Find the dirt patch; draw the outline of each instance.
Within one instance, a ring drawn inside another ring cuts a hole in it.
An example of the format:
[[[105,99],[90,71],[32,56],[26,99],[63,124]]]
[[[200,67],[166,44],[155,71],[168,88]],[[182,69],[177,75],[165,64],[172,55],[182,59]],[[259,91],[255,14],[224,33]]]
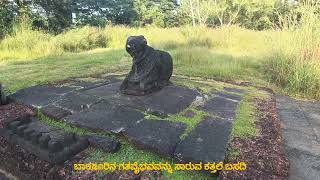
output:
[[[0,161],[6,163],[1,163],[0,168],[5,170],[9,172],[15,176],[19,179],[31,179],[29,180],[36,179],[63,179],[55,174],[50,174],[50,176],[48,172],[54,167],[48,163],[44,161],[39,160],[37,157],[29,153],[22,149],[18,146],[12,144],[0,136]]]
[[[245,162],[247,165],[247,171],[224,171],[226,170],[220,172],[220,179],[266,179],[270,180],[275,179],[288,179],[289,162],[282,145],[283,141],[281,134],[280,120],[278,117],[276,107],[276,102],[273,96],[270,100],[262,100],[256,99],[256,104],[260,113],[260,119],[256,123],[258,134],[255,138],[247,140],[238,139],[238,138],[233,139],[230,146],[234,149],[240,149],[240,155],[233,157],[230,155],[227,156],[226,163],[232,163]]]
[[[17,103],[10,103],[10,104],[2,106],[0,106],[0,128],[3,128],[3,121],[9,119],[14,119],[18,117],[25,115],[23,114],[28,114],[35,115],[36,113],[37,112],[33,109],[21,104]]]

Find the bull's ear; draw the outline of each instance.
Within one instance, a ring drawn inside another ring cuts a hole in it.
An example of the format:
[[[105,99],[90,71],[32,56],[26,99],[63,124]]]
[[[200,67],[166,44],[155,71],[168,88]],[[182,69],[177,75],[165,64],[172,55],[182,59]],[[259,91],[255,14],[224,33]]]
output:
[[[139,36],[143,41],[147,46],[147,41],[145,37],[142,35]]]

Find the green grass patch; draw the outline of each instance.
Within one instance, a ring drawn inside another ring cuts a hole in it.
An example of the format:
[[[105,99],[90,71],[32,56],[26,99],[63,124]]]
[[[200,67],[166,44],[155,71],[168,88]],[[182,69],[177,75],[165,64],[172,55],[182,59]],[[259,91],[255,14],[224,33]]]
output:
[[[185,131],[180,137],[182,139],[184,139],[197,125],[200,122],[207,116],[211,116],[207,113],[190,107],[186,109],[178,114],[174,115],[170,115],[169,117],[165,118],[161,118],[161,117],[144,112],[145,116],[145,119],[152,120],[168,121],[185,123],[187,125],[187,129]],[[186,117],[185,114],[186,112],[193,113],[193,117]]]
[[[172,159],[161,157],[153,153],[147,151],[141,150],[133,146],[126,141],[121,141],[121,147],[119,151],[115,153],[112,154],[108,153],[104,153],[103,151],[99,150],[94,150],[85,161],[86,162],[104,163],[104,162],[121,164],[122,163],[128,163],[128,162],[132,163],[136,162],[140,164],[145,163],[164,163],[168,162],[174,169],[174,163]],[[181,171],[174,171],[173,174],[168,173],[164,171],[163,174],[163,178],[168,179],[188,180],[197,179],[210,179],[210,176],[205,175],[198,173],[194,174],[189,172]],[[109,172],[101,172],[101,174],[105,174]]]
[[[266,99],[270,98],[270,94],[267,92],[259,90],[253,87],[249,87],[246,94],[238,107],[237,112],[237,116],[234,122],[232,132],[232,137],[235,138],[246,139],[250,138],[255,137],[257,132],[255,123],[258,118],[259,114],[259,113],[255,104],[254,100],[255,98],[262,99]]]
[[[250,100],[252,98],[244,97],[245,98],[241,101],[239,106],[237,110],[237,116],[233,124],[232,135],[233,138],[238,138],[245,139],[253,137],[256,135],[256,129],[255,122],[256,118],[255,114],[256,112],[256,108],[252,103]]]
[[[186,138],[187,136],[198,124],[200,122],[207,116],[209,116],[208,114],[202,111],[190,107],[188,108],[182,112],[176,115],[171,116],[167,119],[170,121],[175,122],[181,122],[186,124],[187,125],[187,129],[185,131],[180,137],[182,139]],[[184,115],[187,111],[194,113],[194,116],[191,118],[189,118]]]

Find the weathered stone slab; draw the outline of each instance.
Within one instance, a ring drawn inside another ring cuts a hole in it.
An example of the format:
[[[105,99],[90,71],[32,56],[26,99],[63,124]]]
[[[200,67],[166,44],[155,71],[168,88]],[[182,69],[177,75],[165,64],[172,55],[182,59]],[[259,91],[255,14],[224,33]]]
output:
[[[309,153],[320,157],[320,143],[317,141],[317,137],[313,134],[301,132],[293,130],[289,130],[283,129],[282,132],[282,134],[285,139],[285,145],[291,148],[292,148]],[[311,130],[310,130],[311,132],[313,131]]]
[[[162,155],[169,157],[173,157],[174,151],[176,146],[180,141],[180,137],[186,129],[186,124],[182,123],[177,123],[164,120],[143,120],[138,122],[133,126],[124,132],[124,134],[128,139],[131,142],[144,149],[153,151]]]
[[[38,107],[45,106],[51,103],[60,99],[62,95],[63,95],[76,89],[74,88],[76,87],[56,87],[52,86],[38,85],[39,86],[35,86],[21,90],[9,96],[10,99],[16,101],[29,105]]]
[[[192,89],[188,89],[183,87],[176,86],[170,85],[172,86],[167,86],[163,88],[163,89],[159,91],[154,93],[142,100],[144,104],[145,108],[150,109],[151,112],[158,112],[158,114],[175,114],[180,112],[187,108],[196,98],[196,97],[200,95],[198,91]]]
[[[291,107],[291,109],[284,109],[278,108],[279,110],[279,116],[282,121],[283,122],[281,127],[286,130],[292,130],[297,131],[303,133],[311,133],[312,136],[313,134],[312,127],[310,127],[310,125],[306,118],[304,112],[299,110],[299,106],[295,105],[297,106],[290,105]],[[279,104],[277,104],[278,106],[279,108]]]
[[[91,136],[88,137],[89,144],[95,147],[99,148],[108,153],[114,153],[119,150],[120,146],[120,142],[113,139],[109,137]]]
[[[177,86],[166,86],[161,90],[151,94],[144,96],[137,96],[125,95],[121,94],[119,89],[122,82],[118,82],[85,91],[82,92],[85,94],[100,97],[109,101],[111,101],[120,105],[125,105],[150,111],[151,113],[158,114],[174,114],[182,111],[186,108],[193,102],[196,97],[200,95],[196,90],[189,89]]]
[[[58,107],[54,105],[49,105],[47,106],[46,106],[42,108],[41,107],[41,112],[50,118],[54,119],[59,120],[67,116],[73,114],[68,110],[66,110],[60,107]]]
[[[60,107],[71,112],[71,113],[78,112],[79,112],[85,109],[89,108],[100,101],[100,99],[95,97],[86,95],[78,92],[73,92],[66,95],[60,100],[55,102],[54,105],[58,107]]]
[[[195,163],[201,163],[199,162],[205,163],[209,162],[211,163],[215,162],[218,163],[224,160],[228,142],[231,131],[232,125],[230,121],[218,119],[206,119],[199,123],[199,125],[182,141],[178,145],[175,151],[174,156],[177,162],[184,163],[192,162]]]
[[[241,97],[224,93],[218,93],[218,96],[215,97],[207,101],[203,106],[199,107],[199,109],[200,109],[211,114],[216,115],[222,118],[232,121],[235,119],[236,115],[237,105],[238,107],[239,102],[241,99]]]
[[[98,97],[107,101],[111,102],[120,106],[128,106],[134,108],[138,108],[143,109],[144,106],[142,102],[140,101],[145,97],[141,97],[135,96],[125,95],[120,92],[120,88],[121,82],[114,82],[116,83],[105,84],[107,85],[99,86],[99,87],[83,91],[81,92],[84,94],[90,95],[91,96]]]
[[[320,142],[320,103],[300,102],[300,106],[302,110],[303,110],[305,115],[308,120],[308,121],[311,125],[313,129],[313,130],[317,137],[319,142]]]
[[[41,122],[34,118],[30,118],[30,116],[24,116],[26,117],[21,117],[12,121],[5,121],[5,127],[4,136],[11,142],[19,145],[23,148],[32,153],[40,158],[53,164],[59,164],[64,162],[83,150],[88,146],[88,142],[86,139],[78,137],[73,134],[70,134],[56,128],[51,127]]]
[[[276,97],[277,103],[277,108],[281,121],[282,133],[284,140],[284,146],[290,162],[289,179],[301,179],[308,180],[319,179],[320,175],[319,167],[320,155],[320,132],[320,122],[319,124],[320,117],[319,104],[315,103],[296,100],[289,98],[289,97],[277,95]]]
[[[64,122],[65,121],[79,127],[87,128],[93,130],[118,133],[123,131],[138,121],[144,119],[144,114],[134,109],[125,106],[121,106],[109,103],[109,102],[104,101],[95,105],[91,108],[78,113],[73,114],[64,118]]]
[[[287,152],[289,160],[290,158],[290,163],[289,180],[312,180],[319,179],[320,175],[320,171],[319,170],[320,166],[319,164],[320,160],[320,156],[316,156],[307,152],[303,151],[293,148],[289,147],[285,147],[285,148]]]
[[[71,83],[72,85],[82,87],[82,91],[88,90],[96,88],[110,84],[112,84],[120,81],[122,80],[115,78],[117,77],[109,77],[105,79],[101,79],[101,81],[92,82],[84,81],[77,79],[75,79],[75,82]]]
[[[99,97],[104,99],[108,99],[119,93],[120,93],[119,87],[120,89],[121,82],[114,82],[116,83],[112,83],[104,85],[94,88],[82,91],[83,94],[87,94],[87,95]]]

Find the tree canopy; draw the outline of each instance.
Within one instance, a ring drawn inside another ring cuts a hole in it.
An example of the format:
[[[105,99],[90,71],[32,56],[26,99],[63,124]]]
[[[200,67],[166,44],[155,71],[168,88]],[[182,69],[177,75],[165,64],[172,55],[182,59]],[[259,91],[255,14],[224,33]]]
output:
[[[49,31],[53,33],[59,33],[70,28],[87,25],[103,27],[109,24],[119,25],[138,26],[175,27],[189,24],[213,27],[222,26],[228,26],[235,24],[249,29],[262,30],[281,26],[281,20],[300,4],[294,0],[266,0],[262,1],[256,0],[58,0],[2,0],[0,3],[0,38],[6,34],[12,32],[13,24],[25,19],[29,19],[33,28]]]

